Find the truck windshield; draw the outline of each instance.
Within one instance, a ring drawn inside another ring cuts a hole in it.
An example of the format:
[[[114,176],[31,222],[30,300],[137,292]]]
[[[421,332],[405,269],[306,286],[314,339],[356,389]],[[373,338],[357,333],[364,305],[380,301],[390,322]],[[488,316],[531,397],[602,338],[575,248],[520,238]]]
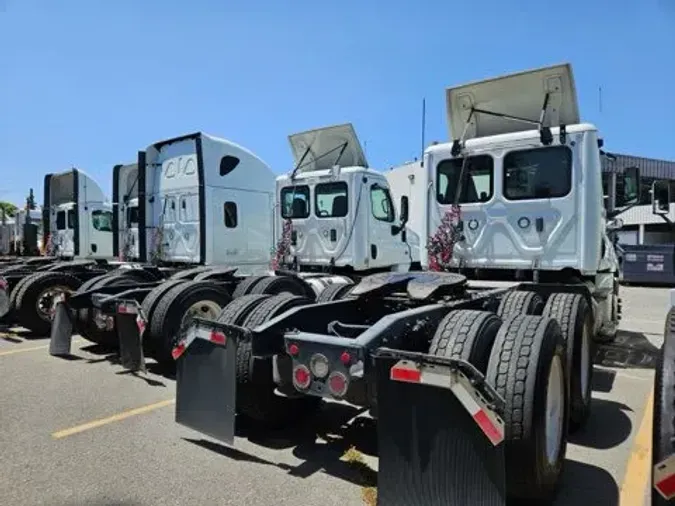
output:
[[[469,203],[488,202],[493,196],[493,183],[494,165],[493,158],[488,155],[469,156],[466,161],[464,180],[460,196],[459,203]],[[459,179],[465,158],[456,158],[441,161],[437,166],[437,199],[440,204],[449,205],[454,204]]]
[[[281,214],[284,219],[301,219],[309,217],[310,211],[310,188],[306,185],[298,185],[296,186],[287,186],[281,189],[280,195],[281,199]]]
[[[555,198],[563,197],[570,193],[572,181],[572,152],[568,146],[552,146],[546,147],[508,152],[504,158],[504,198],[511,200],[517,200]]]

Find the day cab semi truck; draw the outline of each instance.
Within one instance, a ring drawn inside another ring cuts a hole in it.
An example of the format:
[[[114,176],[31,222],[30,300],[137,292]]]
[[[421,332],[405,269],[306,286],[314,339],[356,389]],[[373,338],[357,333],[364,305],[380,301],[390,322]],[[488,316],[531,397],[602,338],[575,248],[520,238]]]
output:
[[[194,318],[173,350],[177,368],[176,422],[231,445],[234,441],[235,422],[244,418],[263,424],[291,423],[319,406],[320,399],[335,399],[368,408],[377,421],[379,462],[377,503],[382,506],[445,505],[549,504],[555,494],[565,459],[568,432],[583,426],[591,408],[592,340],[609,340],[616,334],[621,312],[617,258],[608,235],[620,210],[605,211],[601,173],[602,142],[596,126],[580,121],[571,65],[563,64],[454,87],[446,91],[451,141],[428,147],[418,168],[402,167],[404,185],[393,185],[394,201],[404,186],[411,214],[406,234],[418,238],[421,270],[369,275],[334,300],[275,311],[289,296],[235,299],[217,318]],[[637,200],[638,169],[627,166],[621,175],[626,206]],[[469,279],[499,275],[517,280],[505,289]],[[349,194],[371,191],[370,181],[355,180]],[[368,230],[354,230],[353,234],[370,239]]]
[[[42,208],[42,222],[46,256],[21,260],[5,266],[0,270],[0,297],[4,302],[0,306],[4,308],[0,315],[5,323],[12,322],[27,328],[37,334],[48,334],[51,323],[50,317],[54,296],[77,289],[81,283],[94,276],[114,269],[112,250],[113,231],[112,226],[112,205],[96,182],[83,171],[74,168],[65,172],[48,174],[44,178],[44,200]]]
[[[79,293],[56,305],[50,352],[57,356],[70,353],[71,336],[76,332],[93,341],[115,346],[118,342],[124,367],[144,369],[140,336],[142,330],[145,350],[161,363],[175,365],[171,353],[177,337],[193,316],[217,319],[223,309],[263,301],[275,294],[285,294],[271,311],[276,313],[300,304],[331,299],[346,293],[360,275],[409,269],[411,251],[406,242],[404,228],[396,220],[394,207],[384,175],[369,168],[351,123],[290,135],[296,168],[291,173],[277,177],[265,163],[249,151],[229,141],[199,133],[156,144],[139,155],[139,180],[119,178],[121,184],[138,188],[137,227],[128,226],[139,260],[177,269],[173,276],[132,288],[100,284],[111,276],[101,277],[93,288],[83,285]],[[74,316],[85,310],[97,313],[97,329],[83,328]],[[136,314],[141,326],[119,327],[119,312]],[[119,221],[124,218],[120,207]]]

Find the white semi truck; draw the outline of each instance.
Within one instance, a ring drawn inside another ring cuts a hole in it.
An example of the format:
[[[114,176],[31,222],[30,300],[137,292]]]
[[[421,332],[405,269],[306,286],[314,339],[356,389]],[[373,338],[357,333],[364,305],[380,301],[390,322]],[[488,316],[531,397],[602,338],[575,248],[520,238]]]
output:
[[[132,299],[146,319],[145,340],[156,359],[173,365],[171,351],[177,334],[195,314],[215,318],[232,299],[251,294],[256,301],[274,294],[286,292],[296,295],[287,305],[327,299],[347,291],[355,278],[375,272],[408,269],[411,257],[402,226],[395,223],[394,208],[383,175],[368,168],[352,125],[340,125],[289,136],[297,168],[290,174],[277,178],[267,165],[249,151],[229,141],[198,133],[158,143],[140,153],[137,167],[119,167],[116,194],[128,193],[129,199],[120,198],[116,220],[121,221],[129,215],[123,204],[137,204],[136,223],[130,218],[125,233],[129,238],[126,256],[177,270],[166,282],[157,282],[134,288],[105,286],[83,286],[79,294],[55,309],[58,321],[52,328],[52,355],[69,354],[72,331],[79,331],[92,340],[115,345],[118,335],[124,352],[126,339],[138,344],[137,329],[117,329],[114,314]],[[107,317],[99,318],[100,333],[71,326],[72,313],[91,308]],[[293,230],[287,238],[283,231],[291,221]],[[372,241],[363,235],[364,227],[371,231]],[[337,150],[326,145],[338,141]],[[378,212],[371,213],[374,204]]]
[[[602,142],[595,126],[580,121],[571,66],[559,65],[447,89],[447,104],[452,142],[430,146],[418,167],[405,166],[386,175],[394,194],[411,203],[407,234],[416,238],[421,268],[436,270],[373,274],[330,301],[284,309],[286,295],[235,300],[217,319],[193,319],[172,353],[177,361],[176,422],[232,445],[236,416],[274,424],[304,416],[322,398],[341,400],[369,408],[378,421],[378,505],[387,506],[418,504],[488,505],[550,501],[555,494],[563,467],[568,432],[584,425],[590,409],[592,339],[611,339],[620,318],[618,263],[608,233],[617,225],[605,211],[601,175]],[[639,170],[628,166],[622,175],[626,205],[637,200]],[[467,279],[480,276],[522,279],[505,289]],[[356,194],[369,189],[370,180],[349,189]],[[369,244],[374,244],[367,230],[353,230]],[[316,196],[306,199],[319,209]]]

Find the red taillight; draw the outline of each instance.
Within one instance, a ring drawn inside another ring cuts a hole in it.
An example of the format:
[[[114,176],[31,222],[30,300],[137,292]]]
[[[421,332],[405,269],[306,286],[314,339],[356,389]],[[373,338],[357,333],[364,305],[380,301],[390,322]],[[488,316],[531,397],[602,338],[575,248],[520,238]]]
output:
[[[419,369],[406,367],[397,365],[397,366],[392,367],[390,374],[391,380],[406,382],[419,383],[421,380],[421,372]]]
[[[336,397],[340,397],[344,396],[347,391],[348,384],[348,380],[346,376],[339,372],[333,372],[328,379],[328,387],[331,394]]]
[[[216,331],[212,331],[210,334],[210,340],[211,342],[224,345],[226,342],[226,337],[222,332]]]
[[[288,353],[292,356],[297,356],[299,353],[299,346],[296,344],[290,344],[288,348]]]
[[[342,353],[340,357],[340,361],[345,365],[349,365],[349,364],[351,361],[351,355],[347,352],[346,351]]]
[[[186,348],[186,347],[184,343],[180,343],[172,349],[172,356],[174,360],[177,360],[184,352]]]
[[[0,289],[5,290],[6,290],[8,286],[8,282],[7,281],[4,277],[0,277]]]
[[[294,383],[296,387],[302,389],[306,389],[309,387],[311,380],[311,374],[309,370],[306,366],[302,365],[297,365],[294,369],[293,373]]]

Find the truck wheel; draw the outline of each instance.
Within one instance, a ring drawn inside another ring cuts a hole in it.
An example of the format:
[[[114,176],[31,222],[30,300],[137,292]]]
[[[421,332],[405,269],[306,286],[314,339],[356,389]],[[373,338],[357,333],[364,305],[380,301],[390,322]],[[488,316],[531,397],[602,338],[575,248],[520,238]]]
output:
[[[515,314],[530,315],[541,315],[545,304],[543,298],[538,293],[529,291],[510,291],[501,300],[496,314],[502,318]]]
[[[173,287],[164,294],[159,301],[150,320],[150,326],[149,340],[158,362],[164,364],[174,364],[171,352],[182,332],[194,317],[216,320],[222,309],[232,300],[230,295],[224,288],[213,282],[205,281],[189,281]]]
[[[295,295],[305,297],[315,301],[315,294],[312,288],[306,283],[300,279],[293,276],[269,276],[258,283],[254,286],[250,293],[275,295],[285,293],[289,293]]]
[[[178,279],[169,279],[152,289],[143,300],[141,304],[141,308],[146,319],[150,322],[158,303],[163,296],[165,294],[174,287],[180,284],[188,282],[186,280]]]
[[[213,268],[209,266],[200,266],[180,271],[175,273],[168,278],[171,280],[192,280],[196,275],[201,273],[210,271]]]
[[[659,354],[655,370],[655,382],[653,412],[652,450],[652,468],[675,452],[675,308],[671,308],[667,315],[662,349]],[[664,499],[653,487],[654,475],[652,470],[652,506],[665,506],[670,503]]]
[[[475,366],[481,373],[485,374],[493,345],[497,334],[502,324],[501,318],[491,312],[472,310],[456,310],[450,312],[441,320],[433,337],[430,345],[429,354],[443,357],[460,359],[468,362]]]
[[[33,273],[31,272],[25,272],[25,277],[21,278],[14,286],[11,290],[9,296],[9,303],[10,311],[16,310],[16,298],[21,288],[26,281]]]
[[[316,300],[317,303],[321,303],[344,299],[349,294],[355,285],[351,284],[332,284],[323,289]]]
[[[565,379],[566,356],[564,339],[557,321],[553,319],[529,315],[512,315],[504,321],[497,335],[491,354],[486,375],[487,380],[505,400],[504,420],[505,426],[506,486],[507,498],[517,504],[539,501],[549,504],[556,492],[566,454],[566,422],[568,418],[568,396]]]
[[[570,393],[570,433],[578,430],[585,424],[590,414],[592,398],[591,394],[593,367],[592,359],[593,355],[592,337],[593,325],[592,316],[585,298],[581,294],[567,293],[554,293],[549,298],[542,314],[543,316],[557,319],[566,343],[568,382]]]
[[[243,341],[238,343],[237,352],[237,412],[255,422],[270,426],[278,426],[289,420],[293,416],[319,407],[321,403],[321,398],[308,396],[296,398],[282,397],[275,392],[276,386],[274,381],[273,364],[273,358],[258,359],[253,357],[251,341]],[[257,306],[244,321],[242,325],[247,328],[254,328],[294,307],[311,304],[311,300],[306,298],[289,294],[280,294],[269,298]]]
[[[272,296],[261,294],[248,294],[240,297],[234,300],[224,307],[217,319],[217,321],[237,325],[241,325],[251,312],[260,304]]]
[[[251,276],[242,280],[236,287],[232,295],[234,299],[235,298],[252,293],[253,287],[264,279],[266,279],[270,276]]]
[[[28,277],[22,285],[15,300],[16,313],[19,324],[38,335],[48,335],[51,328],[51,317],[53,300],[56,295],[65,292],[74,292],[81,286],[82,281],[73,275],[63,272],[37,272]]]

